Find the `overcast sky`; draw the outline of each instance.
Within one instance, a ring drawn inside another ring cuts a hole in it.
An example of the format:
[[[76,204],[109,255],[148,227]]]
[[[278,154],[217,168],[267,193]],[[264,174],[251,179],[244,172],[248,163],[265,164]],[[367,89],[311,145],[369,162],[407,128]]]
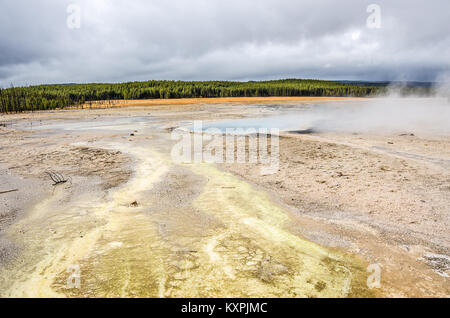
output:
[[[446,0],[271,0],[89,0],[0,0],[0,86],[38,84],[43,83],[110,82],[157,79],[196,80],[249,80],[291,78],[308,78],[360,80],[403,80],[434,81],[450,70],[450,1]],[[369,4],[379,4],[381,20],[370,19],[371,24],[367,25],[367,20],[373,12],[366,12]],[[81,10],[80,28],[76,28],[76,18],[67,11],[69,4],[77,4]]]

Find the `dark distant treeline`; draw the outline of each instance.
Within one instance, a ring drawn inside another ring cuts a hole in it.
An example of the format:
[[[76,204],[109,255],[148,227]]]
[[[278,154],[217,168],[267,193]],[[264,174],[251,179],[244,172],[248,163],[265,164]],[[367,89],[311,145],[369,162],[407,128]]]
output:
[[[111,84],[72,84],[44,85],[24,87],[13,87],[6,89],[0,89],[0,112],[15,112],[41,110],[78,106],[90,101],[105,100],[140,99],[202,98],[221,97],[255,97],[278,96],[300,96],[363,97],[383,93],[387,88],[383,86],[371,86],[360,84],[349,84],[330,81],[312,80],[288,79],[284,80],[239,82],[221,81],[152,81]]]

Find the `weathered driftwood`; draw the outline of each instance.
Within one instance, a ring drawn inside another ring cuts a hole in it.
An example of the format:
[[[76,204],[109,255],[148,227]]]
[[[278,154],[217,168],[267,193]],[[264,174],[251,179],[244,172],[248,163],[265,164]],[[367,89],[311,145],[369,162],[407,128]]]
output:
[[[17,189],[11,189],[13,190],[1,191],[0,190],[0,194],[4,194],[12,192],[15,192],[19,190]]]
[[[66,178],[61,174],[57,172],[50,171],[46,171],[48,172],[45,172],[51,179],[54,183],[53,185],[55,186],[61,184],[65,183],[68,181],[70,181],[70,177],[68,178]]]

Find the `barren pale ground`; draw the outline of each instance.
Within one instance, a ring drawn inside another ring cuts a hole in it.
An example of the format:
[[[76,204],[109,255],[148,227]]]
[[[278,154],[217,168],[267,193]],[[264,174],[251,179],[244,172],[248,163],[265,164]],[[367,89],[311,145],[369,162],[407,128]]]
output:
[[[298,134],[285,132],[280,138],[280,167],[278,173],[261,176],[258,165],[242,164],[177,164],[171,161],[170,152],[174,142],[170,138],[170,130],[194,120],[213,120],[260,116],[274,111],[269,104],[223,104],[190,103],[145,107],[59,111],[0,116],[0,192],[13,189],[18,191],[0,194],[0,295],[4,297],[24,296],[89,297],[306,297],[449,296],[450,254],[450,137],[417,134],[319,133]],[[368,264],[381,264],[381,289],[369,289],[366,285]],[[81,288],[67,288],[68,267],[78,265],[81,271]],[[55,187],[45,171],[57,171],[71,180]]]

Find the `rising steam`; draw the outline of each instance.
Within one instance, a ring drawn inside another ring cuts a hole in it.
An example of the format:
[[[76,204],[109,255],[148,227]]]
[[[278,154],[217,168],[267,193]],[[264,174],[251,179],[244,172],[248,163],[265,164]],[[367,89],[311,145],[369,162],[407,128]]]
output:
[[[388,134],[397,133],[431,134],[436,135],[450,136],[450,97],[448,81],[440,84],[433,88],[434,94],[428,97],[421,97],[413,96],[403,97],[399,94],[398,89],[391,89],[386,96],[362,102],[349,102],[329,104],[322,104],[303,113],[297,117],[300,126],[304,128],[310,128],[316,131],[327,132],[384,133]]]

